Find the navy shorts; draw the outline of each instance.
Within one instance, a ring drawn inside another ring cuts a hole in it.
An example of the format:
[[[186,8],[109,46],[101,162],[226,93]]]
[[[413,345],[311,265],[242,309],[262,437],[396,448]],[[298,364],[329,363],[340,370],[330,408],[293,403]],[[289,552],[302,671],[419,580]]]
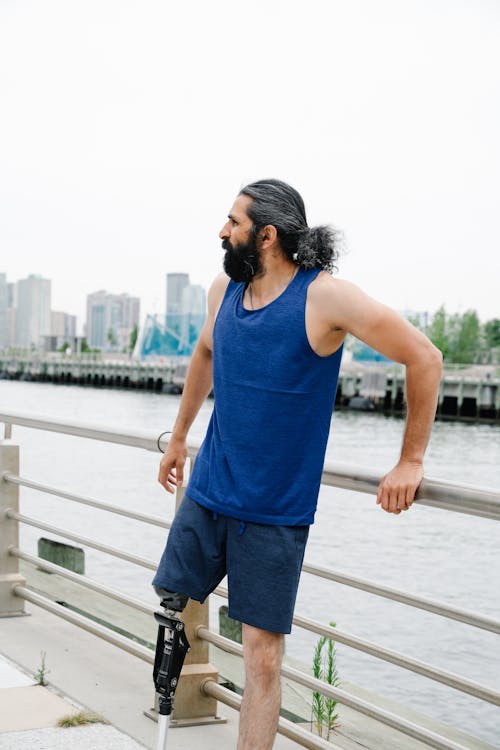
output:
[[[152,583],[171,592],[181,593],[201,602],[214,590],[227,573],[228,578],[229,616],[251,626],[278,633],[290,633],[301,568],[310,526],[278,526],[245,522],[211,511],[195,502],[185,495],[172,523],[164,552]]]

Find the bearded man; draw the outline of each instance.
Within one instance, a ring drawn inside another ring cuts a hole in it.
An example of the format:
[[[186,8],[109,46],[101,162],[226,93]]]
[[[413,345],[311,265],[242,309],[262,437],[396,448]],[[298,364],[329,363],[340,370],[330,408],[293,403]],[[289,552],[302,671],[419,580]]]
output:
[[[401,452],[396,464],[381,480],[376,500],[386,512],[397,514],[410,508],[423,475],[423,459],[435,414],[442,362],[441,354],[423,334],[391,309],[369,297],[354,284],[331,276],[338,254],[336,233],[331,227],[308,228],[303,200],[296,190],[280,180],[268,179],[249,184],[239,192],[220,234],[224,251],[224,271],[214,280],[208,295],[208,315],[190,362],[176,423],[160,466],[158,481],[171,493],[182,483],[189,429],[209,392],[214,389],[213,413],[153,582],[163,606],[179,612],[190,597],[202,602],[228,574],[229,616],[242,622],[246,679],[240,719],[238,750],[271,750],[276,733],[280,706],[280,673],[284,635],[290,632],[301,567],[309,530],[314,518],[345,336],[348,332],[391,359],[406,365],[407,420]]]

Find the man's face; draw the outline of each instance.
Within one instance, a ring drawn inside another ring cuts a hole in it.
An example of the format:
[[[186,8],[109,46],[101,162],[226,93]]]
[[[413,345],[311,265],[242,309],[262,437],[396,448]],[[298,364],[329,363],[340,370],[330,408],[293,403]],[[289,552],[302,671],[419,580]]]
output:
[[[249,282],[262,271],[262,265],[255,237],[253,233],[253,223],[247,213],[247,208],[252,199],[247,196],[241,195],[235,201],[228,216],[228,220],[219,233],[225,253],[223,261],[223,268],[233,281],[240,282]]]

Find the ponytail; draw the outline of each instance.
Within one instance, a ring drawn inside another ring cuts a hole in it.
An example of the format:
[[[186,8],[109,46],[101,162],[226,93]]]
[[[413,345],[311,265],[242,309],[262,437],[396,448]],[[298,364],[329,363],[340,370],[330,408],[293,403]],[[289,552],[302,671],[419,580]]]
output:
[[[339,232],[329,225],[323,225],[310,228],[304,228],[299,234],[296,251],[293,253],[292,258],[298,265],[306,269],[317,268],[321,268],[331,273],[337,269],[335,263],[339,256]]]

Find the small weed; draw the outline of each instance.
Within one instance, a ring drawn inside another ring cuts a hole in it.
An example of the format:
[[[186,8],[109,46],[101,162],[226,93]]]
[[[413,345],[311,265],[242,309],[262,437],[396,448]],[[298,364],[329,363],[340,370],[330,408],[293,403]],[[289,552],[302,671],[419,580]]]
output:
[[[324,681],[333,687],[337,687],[340,682],[336,667],[336,655],[334,642],[330,638],[321,637],[318,642],[314,653],[313,664],[313,676]],[[333,731],[339,726],[337,709],[337,701],[322,695],[319,691],[313,691],[312,700],[312,719],[311,723],[315,724],[318,735],[329,740]],[[325,644],[327,648],[326,656],[322,655]],[[331,621],[330,626],[335,627],[335,623]]]
[[[108,724],[109,722],[102,716],[96,713],[85,711],[81,711],[77,713],[65,716],[58,720],[58,726],[65,728],[95,723],[99,723]]]
[[[38,684],[42,686],[47,686],[46,675],[50,670],[47,670],[45,661],[46,653],[45,651],[41,651],[41,663],[35,675]]]

